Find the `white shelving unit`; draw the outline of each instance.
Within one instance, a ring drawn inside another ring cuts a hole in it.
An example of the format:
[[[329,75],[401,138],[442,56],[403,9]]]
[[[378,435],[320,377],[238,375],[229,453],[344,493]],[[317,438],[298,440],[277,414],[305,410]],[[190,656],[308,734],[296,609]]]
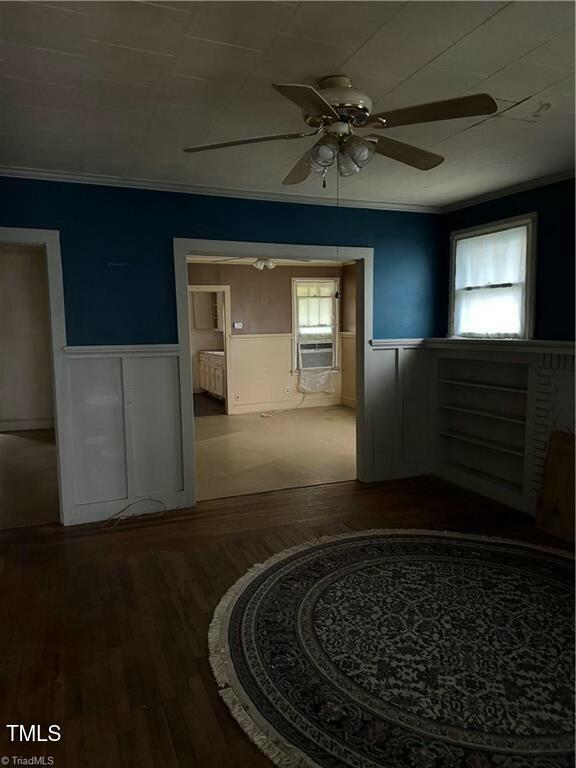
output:
[[[462,357],[440,357],[438,361],[438,406],[437,421],[438,469],[447,479],[476,488],[480,491],[516,506],[522,505],[524,479],[529,366],[523,362],[508,362]]]

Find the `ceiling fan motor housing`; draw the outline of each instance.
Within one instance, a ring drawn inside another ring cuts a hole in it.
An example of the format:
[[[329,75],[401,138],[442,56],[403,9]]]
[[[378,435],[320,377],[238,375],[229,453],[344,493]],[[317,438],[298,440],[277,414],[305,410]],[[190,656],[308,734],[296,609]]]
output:
[[[372,102],[369,96],[356,89],[349,77],[335,75],[321,79],[318,85],[318,89],[322,96],[337,112],[342,122],[346,122],[356,127],[360,127],[366,124],[372,108]],[[315,127],[324,123],[324,119],[305,114],[305,120],[307,124]]]

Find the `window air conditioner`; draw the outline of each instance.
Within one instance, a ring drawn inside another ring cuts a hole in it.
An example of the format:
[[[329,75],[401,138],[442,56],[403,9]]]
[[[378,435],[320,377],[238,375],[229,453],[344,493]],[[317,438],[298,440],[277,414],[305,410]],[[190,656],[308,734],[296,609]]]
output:
[[[334,342],[298,342],[298,357],[300,369],[323,369],[335,367],[334,352]]]

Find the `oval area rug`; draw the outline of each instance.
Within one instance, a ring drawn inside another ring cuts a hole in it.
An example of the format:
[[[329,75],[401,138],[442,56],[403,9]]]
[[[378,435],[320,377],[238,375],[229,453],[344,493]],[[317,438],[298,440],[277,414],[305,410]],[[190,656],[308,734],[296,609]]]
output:
[[[279,554],[255,566],[226,593],[215,612],[209,631],[210,662],[221,694],[240,726],[273,762],[282,768],[567,768],[574,766],[574,571],[570,554],[510,541],[445,532],[384,530],[354,533],[312,541]]]

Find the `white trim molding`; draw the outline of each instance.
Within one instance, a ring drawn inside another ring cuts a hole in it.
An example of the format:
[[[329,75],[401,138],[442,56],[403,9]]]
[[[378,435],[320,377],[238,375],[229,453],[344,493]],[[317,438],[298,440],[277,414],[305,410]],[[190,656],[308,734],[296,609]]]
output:
[[[60,520],[65,524],[73,511],[74,499],[73,476],[73,459],[70,439],[69,386],[66,356],[63,351],[66,344],[65,312],[59,231],[55,230],[16,228],[0,228],[0,243],[37,246],[45,247],[47,264],[50,313],[53,375],[54,385],[54,421],[58,466]]]
[[[60,182],[156,191],[174,192],[184,194],[212,197],[221,197],[243,199],[265,202],[273,202],[380,210],[423,213],[440,213],[440,208],[436,206],[380,201],[336,199],[336,197],[299,195],[283,192],[250,191],[236,188],[212,187],[176,182],[85,174],[74,174],[26,168],[18,168],[3,166],[0,170],[0,177],[22,178],[34,180],[56,181]]]
[[[448,214],[463,209],[524,192],[568,180],[574,179],[574,168],[562,172],[543,177],[528,180],[524,182],[495,190],[490,192],[453,203],[441,206],[439,213],[443,214]]]
[[[178,354],[181,347],[177,344],[160,345],[115,345],[73,346],[68,346],[64,347],[64,351],[67,355],[104,357],[115,356],[121,356],[127,354],[132,356],[139,355],[157,355]]]
[[[574,170],[572,169],[556,174],[540,177],[451,203],[434,205],[425,204],[363,200],[336,199],[330,197],[295,195],[291,193],[255,191],[221,187],[210,187],[185,183],[134,178],[125,178],[93,174],[75,174],[41,169],[0,166],[0,177],[84,184],[132,189],[172,192],[201,196],[246,199],[265,202],[274,202],[354,208],[376,210],[423,213],[443,215],[494,200],[574,178]]]
[[[452,338],[427,338],[420,341],[427,348],[474,351],[483,352],[509,352],[514,354],[519,353],[575,354],[575,342],[558,340],[520,339],[479,339],[450,337]]]

